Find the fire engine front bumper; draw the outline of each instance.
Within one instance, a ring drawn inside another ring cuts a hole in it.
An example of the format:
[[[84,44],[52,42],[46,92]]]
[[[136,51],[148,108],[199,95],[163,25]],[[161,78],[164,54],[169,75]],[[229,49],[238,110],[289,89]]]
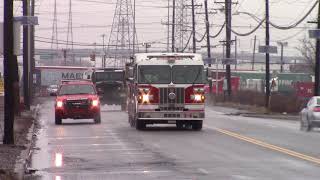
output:
[[[195,121],[200,120],[198,121],[204,120],[205,116],[205,112],[203,111],[182,111],[184,112],[178,111],[164,111],[160,112],[139,112],[138,114],[138,118],[139,120],[154,121],[164,120],[165,121]]]

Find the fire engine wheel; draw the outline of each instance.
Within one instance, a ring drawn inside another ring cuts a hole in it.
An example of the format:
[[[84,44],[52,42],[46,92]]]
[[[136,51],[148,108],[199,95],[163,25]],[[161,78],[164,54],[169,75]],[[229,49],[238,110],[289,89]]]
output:
[[[133,117],[129,115],[129,123],[131,127],[135,127],[134,120],[134,118]]]
[[[137,130],[141,130],[146,128],[146,125],[144,121],[136,119],[136,121],[135,126]]]
[[[184,127],[184,123],[178,122],[176,122],[176,127],[179,129],[183,129]]]
[[[101,115],[97,115],[94,119],[95,124],[101,124]]]
[[[55,119],[55,124],[57,125],[61,125],[62,123],[62,119],[61,118],[56,116]]]
[[[197,122],[193,122],[192,125],[192,129],[198,131],[200,131],[202,129],[203,121],[199,121]]]

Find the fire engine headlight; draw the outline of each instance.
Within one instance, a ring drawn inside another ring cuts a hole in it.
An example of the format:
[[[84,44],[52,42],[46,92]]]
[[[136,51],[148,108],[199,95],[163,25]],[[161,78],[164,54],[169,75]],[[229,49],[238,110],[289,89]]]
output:
[[[192,100],[196,102],[204,102],[205,98],[206,97],[202,94],[193,94],[195,95],[191,95],[191,100]]]
[[[92,102],[92,106],[98,106],[99,105],[99,101],[97,100],[93,100]]]
[[[194,95],[194,100],[199,102],[200,101],[202,100],[202,95],[198,94]]]
[[[148,94],[144,94],[143,96],[142,94],[142,101],[148,103],[150,100],[150,98]]]
[[[63,106],[63,102],[61,101],[57,101],[57,106],[58,108],[62,108]]]

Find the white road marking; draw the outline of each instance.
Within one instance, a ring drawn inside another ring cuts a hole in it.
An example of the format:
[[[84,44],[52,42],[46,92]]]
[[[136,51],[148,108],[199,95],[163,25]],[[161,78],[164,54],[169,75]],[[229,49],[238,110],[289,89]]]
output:
[[[206,170],[202,168],[198,168],[198,171],[206,175],[210,173]]]

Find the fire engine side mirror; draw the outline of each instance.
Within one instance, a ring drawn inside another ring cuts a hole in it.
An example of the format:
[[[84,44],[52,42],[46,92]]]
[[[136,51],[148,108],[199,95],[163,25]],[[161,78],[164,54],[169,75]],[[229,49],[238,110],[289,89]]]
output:
[[[207,81],[210,82],[212,81],[212,77],[207,77]]]
[[[128,79],[132,78],[132,80],[134,76],[134,72],[133,67],[129,67],[128,70],[128,74],[129,78]]]
[[[133,77],[129,77],[128,80],[128,81],[133,82],[134,80],[134,78]]]

